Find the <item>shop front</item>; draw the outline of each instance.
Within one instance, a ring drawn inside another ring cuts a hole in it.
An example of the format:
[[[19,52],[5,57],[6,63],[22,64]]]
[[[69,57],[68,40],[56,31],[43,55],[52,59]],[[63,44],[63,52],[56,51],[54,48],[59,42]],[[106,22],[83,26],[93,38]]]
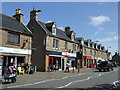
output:
[[[70,67],[70,69],[73,69],[76,65],[76,53],[74,53],[62,52],[62,56],[65,56],[67,58],[64,65],[65,65],[64,67],[66,68],[66,65],[66,64],[68,60],[71,66]]]
[[[93,67],[92,64],[93,66],[93,61],[92,56],[83,56],[83,59],[84,67],[90,68],[88,67]]]
[[[20,65],[26,63],[32,62],[31,61],[31,50],[22,49],[12,48],[4,47],[0,47],[0,51],[1,55],[3,58],[3,67],[6,67],[10,65],[15,66],[17,69],[18,65]]]
[[[65,58],[66,57],[62,56],[62,52],[54,51],[50,50],[46,50],[46,55],[47,53],[48,57],[46,60],[47,64],[46,63],[47,66],[46,67],[50,68],[52,65],[52,67],[55,66],[57,70],[64,70],[65,67],[64,66],[65,62],[64,64],[65,60]],[[48,70],[47,69],[47,71],[48,71]]]

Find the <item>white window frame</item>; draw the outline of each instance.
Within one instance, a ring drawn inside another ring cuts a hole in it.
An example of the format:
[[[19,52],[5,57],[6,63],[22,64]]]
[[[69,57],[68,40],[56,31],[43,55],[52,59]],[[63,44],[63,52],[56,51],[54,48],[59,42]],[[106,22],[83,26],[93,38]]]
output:
[[[55,22],[52,27],[52,34],[55,35],[56,35],[56,27]]]

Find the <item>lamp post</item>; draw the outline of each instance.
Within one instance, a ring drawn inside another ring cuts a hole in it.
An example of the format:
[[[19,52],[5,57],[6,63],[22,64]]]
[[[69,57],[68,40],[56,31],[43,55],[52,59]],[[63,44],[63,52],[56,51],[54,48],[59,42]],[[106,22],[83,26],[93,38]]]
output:
[[[109,54],[108,49],[112,47],[110,46],[108,46],[107,49],[107,61],[109,58]]]

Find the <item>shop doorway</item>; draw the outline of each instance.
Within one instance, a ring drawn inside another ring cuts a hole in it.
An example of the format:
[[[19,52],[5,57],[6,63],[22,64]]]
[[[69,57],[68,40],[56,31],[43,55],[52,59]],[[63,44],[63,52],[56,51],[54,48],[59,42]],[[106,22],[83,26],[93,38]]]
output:
[[[52,63],[52,65],[57,65],[58,70],[62,68],[61,65],[61,57],[56,57],[50,56],[49,59],[49,67]]]
[[[62,59],[62,70],[64,70],[64,59]]]

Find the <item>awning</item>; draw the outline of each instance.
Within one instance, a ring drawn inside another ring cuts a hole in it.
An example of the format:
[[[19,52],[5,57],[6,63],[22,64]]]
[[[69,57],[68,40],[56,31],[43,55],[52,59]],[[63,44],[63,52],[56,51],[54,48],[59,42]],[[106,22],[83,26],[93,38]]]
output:
[[[68,58],[68,61],[75,61],[75,58]]]
[[[92,59],[92,56],[83,56],[83,59]]]
[[[46,50],[46,54],[51,55],[49,54],[54,55],[62,55],[62,52],[54,51],[50,50]]]

